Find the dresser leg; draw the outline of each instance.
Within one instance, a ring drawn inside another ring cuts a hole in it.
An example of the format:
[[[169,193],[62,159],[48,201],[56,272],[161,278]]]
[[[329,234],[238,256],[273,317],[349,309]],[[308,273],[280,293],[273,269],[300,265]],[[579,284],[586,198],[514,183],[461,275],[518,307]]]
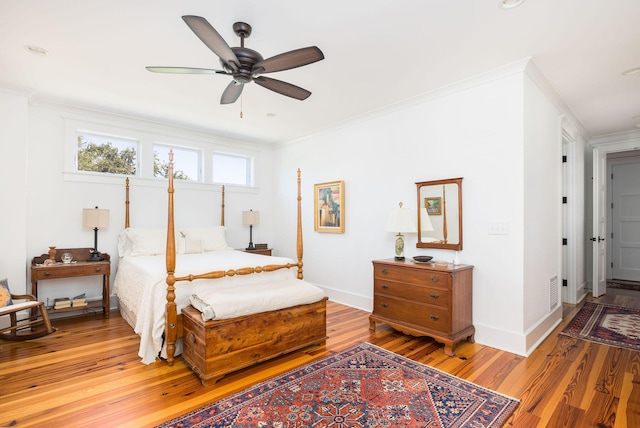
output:
[[[369,330],[373,332],[374,330],[375,332],[376,326],[375,321],[374,321],[370,319],[369,320],[369,325],[370,323]]]
[[[444,353],[449,356],[455,356],[455,348],[454,350],[455,345],[453,342],[449,341],[444,341]]]

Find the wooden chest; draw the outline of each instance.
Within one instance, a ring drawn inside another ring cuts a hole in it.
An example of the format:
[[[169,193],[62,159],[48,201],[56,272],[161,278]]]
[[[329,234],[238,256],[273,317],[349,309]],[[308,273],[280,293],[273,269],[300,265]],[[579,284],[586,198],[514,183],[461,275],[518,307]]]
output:
[[[374,307],[370,319],[370,330],[375,331],[375,322],[383,322],[404,333],[416,336],[429,336],[445,344],[444,352],[448,355],[454,356],[456,343],[466,339],[472,342],[475,331],[472,322],[472,274],[473,266],[466,265],[439,267],[432,264],[417,264],[411,261],[397,261],[391,259],[373,261],[374,273]]]
[[[183,309],[184,352],[183,357],[186,363],[200,378],[204,385],[214,383],[226,374],[310,345],[324,343],[326,339],[326,297],[319,302],[229,319],[203,321],[200,312],[191,306]]]

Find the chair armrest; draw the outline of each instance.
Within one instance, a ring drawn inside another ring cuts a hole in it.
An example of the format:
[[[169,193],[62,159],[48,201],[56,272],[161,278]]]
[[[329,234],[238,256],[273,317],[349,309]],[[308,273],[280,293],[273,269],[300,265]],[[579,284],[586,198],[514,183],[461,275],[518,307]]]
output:
[[[24,300],[37,301],[36,297],[30,294],[26,294],[22,295],[11,294],[11,298],[13,299],[20,300]]]

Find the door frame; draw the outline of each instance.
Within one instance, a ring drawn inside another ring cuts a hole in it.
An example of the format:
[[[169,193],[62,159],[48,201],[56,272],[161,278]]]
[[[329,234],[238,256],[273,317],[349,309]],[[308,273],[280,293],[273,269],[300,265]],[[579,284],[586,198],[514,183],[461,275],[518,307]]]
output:
[[[607,258],[606,262],[607,278],[614,278],[613,273],[612,262],[616,263],[613,259],[613,244],[614,240],[611,239],[611,234],[614,230],[613,217],[613,188],[614,184],[610,174],[613,174],[613,167],[617,165],[637,164],[640,165],[640,150],[639,151],[623,152],[618,156],[614,156],[607,159],[607,209],[610,214],[607,219],[607,238],[609,238],[611,245],[607,245]],[[617,237],[618,243],[621,237]]]
[[[608,168],[605,161],[603,166],[596,161],[599,155],[606,155],[610,153],[625,152],[640,150],[640,131],[633,131],[624,133],[608,135],[592,138],[589,143],[593,150],[593,160],[592,183],[594,192],[600,185],[604,185],[605,201],[607,197],[606,183],[600,183],[600,177],[606,177],[607,170],[601,171],[602,168]],[[592,289],[595,295],[595,284],[600,274],[600,268],[596,262],[595,251],[594,247],[598,246],[597,239],[595,242],[587,240],[587,247],[585,254],[593,255],[592,259],[586,265],[592,267],[591,283]],[[596,200],[593,200],[591,209],[593,217],[592,225],[596,224],[597,214],[598,216]],[[597,237],[597,230],[593,230],[593,225],[590,237]]]

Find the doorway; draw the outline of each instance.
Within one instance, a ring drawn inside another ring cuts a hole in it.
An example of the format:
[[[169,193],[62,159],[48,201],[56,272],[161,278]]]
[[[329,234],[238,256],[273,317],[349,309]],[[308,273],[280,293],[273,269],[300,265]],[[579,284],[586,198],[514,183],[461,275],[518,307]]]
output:
[[[620,134],[613,136],[599,137],[591,140],[589,144],[593,148],[591,179],[592,190],[591,194],[593,198],[590,202],[591,208],[589,212],[592,226],[591,241],[587,241],[586,259],[591,281],[592,293],[595,298],[606,292],[606,278],[609,273],[607,266],[611,266],[607,259],[607,231],[602,231],[602,225],[611,214],[605,210],[599,211],[598,209],[606,205],[607,195],[606,187],[607,165],[606,158],[636,156],[640,156],[640,132],[632,132],[625,134]],[[599,230],[604,233],[598,234]]]
[[[608,157],[608,198],[610,210],[609,220],[607,224],[607,235],[610,240],[607,253],[607,278],[611,279],[633,281],[640,281],[640,157],[632,153],[613,154]]]

